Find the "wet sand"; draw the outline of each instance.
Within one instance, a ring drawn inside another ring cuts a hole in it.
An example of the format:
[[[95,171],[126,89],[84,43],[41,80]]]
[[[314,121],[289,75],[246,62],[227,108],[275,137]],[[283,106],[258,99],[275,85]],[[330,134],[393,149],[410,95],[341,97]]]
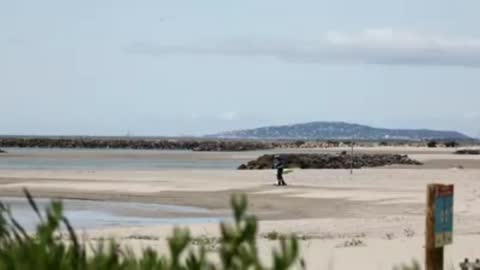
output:
[[[63,203],[64,214],[69,220],[78,230],[106,228],[122,228],[135,226],[139,227],[168,224],[180,225],[185,224],[212,223],[216,224],[221,221],[226,220],[226,215],[223,217],[216,216],[207,209],[193,207],[148,203],[118,202],[83,200],[75,200],[65,199]],[[2,197],[0,202],[9,206],[16,221],[20,223],[24,229],[31,231],[35,230],[40,221],[38,217],[27,200],[23,198]],[[45,209],[51,201],[48,199],[41,199],[37,198],[35,201],[38,208]]]

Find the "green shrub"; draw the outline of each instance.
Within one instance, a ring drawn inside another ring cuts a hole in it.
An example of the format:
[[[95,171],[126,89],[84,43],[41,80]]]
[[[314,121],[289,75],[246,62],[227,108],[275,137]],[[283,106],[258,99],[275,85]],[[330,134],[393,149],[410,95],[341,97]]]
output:
[[[87,255],[86,244],[80,242],[73,228],[63,213],[63,206],[61,202],[55,201],[50,204],[42,215],[31,195],[25,190],[26,196],[33,210],[37,215],[40,221],[35,233],[27,233],[13,217],[8,207],[0,203],[0,270],[95,270],[223,270],[238,270],[249,269],[262,270],[267,269],[284,270],[289,269],[299,262],[304,266],[303,261],[299,260],[299,253],[298,242],[294,236],[283,237],[279,239],[280,249],[273,251],[273,261],[270,268],[266,267],[259,258],[257,248],[257,221],[255,217],[247,214],[247,198],[243,195],[233,196],[231,202],[234,220],[233,224],[221,224],[221,234],[218,250],[222,262],[215,264],[206,257],[207,249],[203,241],[195,241],[190,235],[189,230],[176,228],[172,237],[168,238],[169,255],[160,254],[152,249],[147,249],[139,256],[134,256],[130,248],[122,249],[112,240],[100,243],[94,250],[92,254]],[[64,225],[70,237],[68,241],[60,240],[61,229]],[[195,249],[192,245],[200,247]]]
[[[436,148],[438,143],[436,141],[432,140],[427,143],[427,147],[432,148]]]
[[[265,236],[266,239],[273,240],[277,240],[284,237],[283,235],[275,231],[270,231],[272,232],[267,233]]]
[[[459,143],[455,141],[448,141],[444,143],[445,147],[450,148],[454,148],[459,146]]]

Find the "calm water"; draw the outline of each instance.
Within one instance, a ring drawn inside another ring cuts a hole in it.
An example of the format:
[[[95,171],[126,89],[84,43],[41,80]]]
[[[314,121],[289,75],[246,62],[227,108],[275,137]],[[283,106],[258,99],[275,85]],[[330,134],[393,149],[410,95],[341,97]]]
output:
[[[147,170],[166,169],[235,169],[241,164],[247,162],[249,158],[238,156],[238,153],[202,153],[186,151],[130,150],[111,150],[69,149],[36,149],[6,148],[7,154],[0,154],[0,169],[84,169],[89,170],[112,169],[143,169]]]
[[[62,169],[95,170],[128,170],[190,169],[235,169],[240,164],[246,162],[236,153],[198,153],[186,151],[161,151],[127,150],[65,149],[48,149],[6,148],[7,154],[0,154],[0,169],[12,169],[16,170],[31,169],[49,170]],[[64,200],[65,214],[76,229],[83,229],[119,227],[133,227],[151,225],[170,224],[217,223],[223,219],[205,209],[181,206],[137,203],[89,201],[83,200]],[[1,201],[11,206],[15,218],[29,230],[33,230],[38,222],[38,218],[30,207],[25,199],[20,198],[0,197]],[[39,198],[38,202],[42,209],[48,205],[49,200]]]
[[[217,223],[225,219],[213,216],[209,210],[200,208],[169,205],[137,203],[115,202],[86,201],[80,200],[63,200],[65,213],[66,216],[76,229],[91,229],[121,227],[135,227],[166,224],[194,224]],[[22,198],[18,198],[2,197],[0,200],[11,207],[14,218],[28,230],[33,230],[38,223],[38,218],[26,200]],[[46,199],[37,199],[36,201],[41,209],[45,209],[49,201]],[[173,214],[181,214],[182,218],[167,218]]]

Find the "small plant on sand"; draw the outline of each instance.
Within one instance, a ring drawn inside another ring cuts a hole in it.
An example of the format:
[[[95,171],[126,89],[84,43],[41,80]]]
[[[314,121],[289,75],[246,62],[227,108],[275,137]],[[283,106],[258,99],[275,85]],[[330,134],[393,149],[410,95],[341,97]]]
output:
[[[0,270],[123,270],[240,270],[247,269],[264,270],[269,269],[286,270],[299,265],[304,268],[303,260],[299,260],[299,249],[297,239],[293,236],[288,236],[279,240],[280,248],[273,251],[273,261],[270,267],[266,267],[259,258],[256,241],[257,237],[257,221],[255,217],[247,214],[247,200],[245,196],[233,196],[231,201],[232,205],[234,220],[233,224],[221,224],[221,236],[218,249],[220,263],[214,263],[206,257],[207,249],[204,242],[197,242],[199,248],[193,248],[189,230],[176,228],[172,237],[168,238],[169,255],[160,254],[152,249],[145,249],[140,256],[135,256],[132,250],[128,248],[122,248],[113,240],[101,241],[91,254],[87,255],[87,244],[83,243],[77,238],[77,234],[63,213],[63,204],[58,201],[52,202],[42,214],[31,195],[25,191],[28,200],[33,210],[37,215],[40,222],[35,232],[29,234],[13,217],[10,210],[7,206],[0,204]],[[66,241],[62,237],[62,227],[66,228],[69,237]]]
[[[393,233],[386,233],[385,235],[385,239],[390,240],[394,239],[395,238],[395,234]]]
[[[366,244],[360,239],[359,239],[353,238],[355,239],[348,240],[337,246],[339,248],[355,247],[359,247],[366,246]]]
[[[407,238],[411,238],[415,236],[415,232],[414,230],[410,228],[406,228],[405,230],[404,228],[404,234]]]
[[[278,231],[272,231],[265,234],[264,233],[263,237],[269,240],[274,241],[283,239],[287,239],[289,237],[293,237],[298,240],[301,241],[306,241],[313,238],[314,237],[304,234],[290,234],[292,235],[276,232]]]
[[[272,232],[268,232],[264,237],[269,240],[275,241],[283,237],[281,234],[276,231],[270,231]]]
[[[147,235],[139,235],[133,234],[135,235],[130,235],[122,239],[131,240],[137,240],[152,241],[156,241],[160,240],[160,238],[155,236]]]

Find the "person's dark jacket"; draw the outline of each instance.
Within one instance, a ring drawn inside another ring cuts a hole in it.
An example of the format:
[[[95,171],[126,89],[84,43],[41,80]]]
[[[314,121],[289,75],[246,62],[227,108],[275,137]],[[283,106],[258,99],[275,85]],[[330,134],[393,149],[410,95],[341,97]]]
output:
[[[275,160],[274,159],[273,168],[274,169],[284,169],[286,164],[285,163],[283,160],[279,159]]]

